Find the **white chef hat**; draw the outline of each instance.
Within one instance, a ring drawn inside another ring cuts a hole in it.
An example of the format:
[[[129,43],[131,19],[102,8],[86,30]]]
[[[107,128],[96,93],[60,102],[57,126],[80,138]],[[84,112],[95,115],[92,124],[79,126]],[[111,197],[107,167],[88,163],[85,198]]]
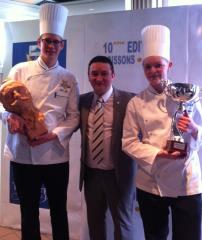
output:
[[[42,4],[40,10],[40,36],[45,33],[50,33],[58,35],[62,38],[63,38],[64,32],[68,14],[68,9],[65,7],[61,5],[50,3],[45,3],[47,4]]]
[[[150,25],[143,28],[141,33],[142,37],[143,49],[143,59],[144,59],[150,56],[159,56],[164,58],[170,61],[170,31],[168,27],[161,25]]]

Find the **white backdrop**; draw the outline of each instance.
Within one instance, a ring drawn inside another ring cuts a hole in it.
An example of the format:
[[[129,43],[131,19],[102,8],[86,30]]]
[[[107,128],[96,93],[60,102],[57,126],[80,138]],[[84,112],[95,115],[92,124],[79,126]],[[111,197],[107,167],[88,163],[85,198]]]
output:
[[[69,17],[65,37],[67,40],[67,64],[69,69],[76,75],[81,93],[91,90],[87,77],[87,66],[90,59],[96,55],[105,55],[111,57],[115,65],[116,79],[114,83],[115,86],[124,90],[138,92],[146,86],[141,64],[141,43],[140,32],[143,27],[150,24],[163,24],[168,26],[171,30],[171,57],[173,61],[173,67],[170,73],[170,78],[175,82],[190,82],[202,86],[201,77],[202,55],[202,5],[197,6],[179,7],[152,9],[148,9],[136,11],[128,11]],[[78,131],[72,138],[71,143],[70,180],[68,192],[68,205],[71,239],[77,239],[88,240],[85,210],[85,204],[83,200],[83,195],[78,191],[79,171],[80,143],[80,136]],[[0,224],[13,227],[19,227],[20,223],[19,212],[19,206],[8,203],[9,196],[8,185],[9,177],[8,160],[1,158],[0,199]],[[7,23],[7,55],[4,70],[5,77],[11,67],[12,57],[12,42],[19,42],[34,41],[38,36],[38,21]],[[41,229],[46,232],[50,232],[50,223],[48,210],[41,209]],[[144,240],[141,220],[137,211],[136,218],[137,226],[135,239]],[[112,235],[111,221],[109,217],[109,240],[113,240]],[[2,139],[4,139],[5,134],[2,134]]]

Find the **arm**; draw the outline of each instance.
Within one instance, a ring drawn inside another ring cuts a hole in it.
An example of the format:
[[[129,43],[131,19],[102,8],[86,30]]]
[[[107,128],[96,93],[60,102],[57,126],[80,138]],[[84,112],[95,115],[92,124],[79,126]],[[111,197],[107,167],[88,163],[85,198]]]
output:
[[[190,147],[193,149],[198,150],[202,143],[202,109],[200,101],[199,101],[195,103],[194,103],[192,112],[188,113],[187,112],[179,118],[177,125],[178,129],[183,132],[191,135],[191,140]]]
[[[73,133],[77,128],[79,123],[79,119],[78,102],[79,94],[77,82],[74,79],[71,84],[71,88],[68,97],[68,102],[66,106],[64,114],[64,119],[58,123],[57,127],[55,127],[52,131],[37,138],[37,140],[30,142],[30,145],[34,147],[40,144],[57,139],[58,143],[61,147],[66,148]]]
[[[7,123],[7,119],[10,113],[4,109],[3,105],[0,103],[0,118],[5,125]]]
[[[31,141],[29,141],[29,145],[33,147],[37,146],[38,145],[42,144],[46,142],[51,141],[57,138],[57,135],[56,134],[52,132],[48,132],[48,133],[42,135],[37,138],[37,140]]]
[[[56,134],[60,144],[64,149],[66,147],[73,133],[77,128],[79,124],[79,113],[78,108],[79,94],[78,85],[76,81],[74,80],[72,84],[68,103],[66,107],[65,116],[66,114],[64,121],[61,122],[52,132],[52,133]]]
[[[24,120],[19,116],[13,113],[6,111],[5,110],[1,104],[0,109],[0,118],[4,124],[7,124],[8,130],[11,134],[19,133],[21,134],[25,134],[24,128],[25,126]]]
[[[180,131],[185,132],[189,132],[194,139],[196,140],[197,138],[199,126],[195,123],[193,119],[187,114],[186,115],[182,115],[179,119],[177,125],[177,127]]]
[[[19,116],[15,114],[11,113],[10,113],[7,118],[8,129],[11,134],[19,133],[21,134],[25,134],[24,128],[25,126],[24,120]]]
[[[179,159],[180,153],[178,151],[171,153],[165,150],[161,146],[161,141],[165,141],[165,136],[162,140],[160,135],[156,135],[158,131],[152,132],[148,132],[141,115],[141,106],[132,99],[127,106],[126,115],[124,120],[123,133],[122,143],[123,151],[138,162],[139,165],[143,167],[146,171],[150,173],[155,170],[155,163],[163,158],[172,160]],[[142,142],[138,136],[138,135],[141,132],[143,136]],[[152,142],[156,143],[155,146]],[[151,136],[154,134],[154,137]],[[156,127],[158,128],[158,124]]]
[[[138,121],[138,112],[132,99],[128,104],[124,121],[123,130],[122,147],[124,152],[134,159],[141,165],[149,172],[151,172],[156,156],[160,150],[160,149],[147,143],[143,143],[138,136],[141,130]]]

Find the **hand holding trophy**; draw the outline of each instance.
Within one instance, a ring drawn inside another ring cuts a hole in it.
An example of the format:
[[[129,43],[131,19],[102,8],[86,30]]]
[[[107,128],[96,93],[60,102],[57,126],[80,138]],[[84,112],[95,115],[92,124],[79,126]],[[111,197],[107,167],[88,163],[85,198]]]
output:
[[[38,139],[36,138],[48,132],[44,122],[44,117],[43,113],[38,110],[33,104],[31,94],[23,83],[19,81],[8,80],[4,82],[3,83],[0,88],[0,100],[7,111],[15,114],[23,118],[25,123],[25,132],[28,138],[28,140],[32,141]]]
[[[183,115],[187,115],[186,103],[192,100],[193,101],[198,98],[199,100],[199,94],[200,90],[199,86],[193,84],[187,83],[167,83],[169,82],[165,80],[161,80],[165,88],[164,89],[165,94],[171,97],[173,100],[178,102],[178,108],[175,113],[172,119],[171,132],[171,136],[169,140],[167,142],[166,150],[171,153],[175,151],[179,151],[181,154],[181,156],[186,156],[187,154],[187,144],[184,139],[183,136],[183,131],[180,130],[177,125],[178,119],[179,117]]]

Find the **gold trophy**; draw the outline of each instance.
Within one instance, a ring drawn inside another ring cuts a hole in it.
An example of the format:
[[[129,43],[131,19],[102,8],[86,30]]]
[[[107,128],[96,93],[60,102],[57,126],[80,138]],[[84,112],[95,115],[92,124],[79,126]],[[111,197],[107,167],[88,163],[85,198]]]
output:
[[[31,94],[23,83],[19,81],[7,80],[8,81],[4,81],[0,88],[0,101],[3,105],[6,111],[16,114],[23,118],[25,123],[25,133],[30,141],[37,140],[38,137],[48,132],[44,122],[44,117],[43,113],[38,110],[33,104]]]
[[[194,102],[193,103],[199,100],[199,94],[200,90],[199,86],[193,84],[185,83],[169,83],[165,80],[163,83],[165,87],[164,90],[165,94],[169,96],[175,101],[177,101],[179,106],[174,115],[172,119],[171,131],[171,135],[169,141],[168,139],[166,149],[170,152],[179,151],[182,155],[186,155],[187,153],[187,144],[184,139],[183,136],[183,132],[178,129],[177,126],[177,120],[180,115],[187,114],[186,105],[186,103],[192,100]]]

